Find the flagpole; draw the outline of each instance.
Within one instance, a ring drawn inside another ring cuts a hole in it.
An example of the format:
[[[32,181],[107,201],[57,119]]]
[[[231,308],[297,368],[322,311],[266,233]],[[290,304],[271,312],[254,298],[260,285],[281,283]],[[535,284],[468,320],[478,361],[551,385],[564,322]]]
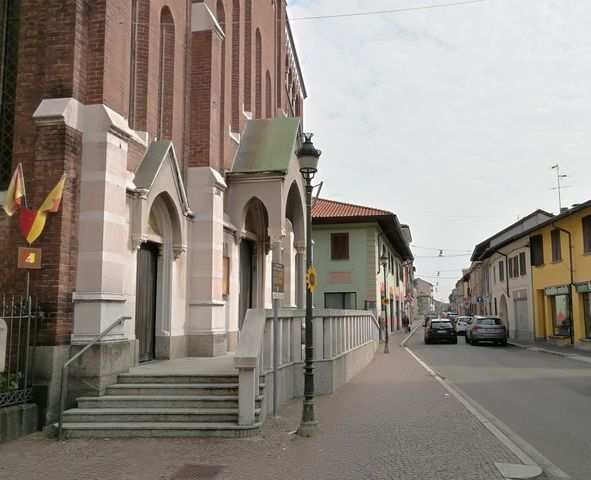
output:
[[[17,167],[20,169],[20,174],[22,179],[22,183],[24,202],[25,208],[29,209],[28,204],[26,188],[26,184],[24,178],[24,173],[22,167],[22,163],[19,163]],[[27,308],[30,308],[31,303],[30,300],[30,271],[28,268],[26,271],[26,288],[25,292],[26,296]]]

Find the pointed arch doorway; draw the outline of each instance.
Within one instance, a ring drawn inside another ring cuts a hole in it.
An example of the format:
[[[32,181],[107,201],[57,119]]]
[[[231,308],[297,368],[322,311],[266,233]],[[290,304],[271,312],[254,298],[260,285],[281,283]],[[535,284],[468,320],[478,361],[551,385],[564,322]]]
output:
[[[137,259],[136,298],[136,314],[135,333],[139,346],[138,359],[141,363],[155,359],[156,327],[157,287],[158,283],[158,259],[159,245],[153,242],[144,242],[138,250]]]

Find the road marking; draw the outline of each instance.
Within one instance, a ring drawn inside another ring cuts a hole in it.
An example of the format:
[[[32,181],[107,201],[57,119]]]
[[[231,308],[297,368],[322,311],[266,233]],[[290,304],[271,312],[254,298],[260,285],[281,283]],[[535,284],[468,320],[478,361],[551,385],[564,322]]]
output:
[[[539,473],[532,478],[539,476],[544,472],[552,478],[566,480],[572,478],[554,464],[525,440],[514,432],[505,424],[478,403],[463,392],[457,386],[453,386],[439,375],[417,355],[407,347],[403,348],[433,377],[451,394],[473,415],[479,420],[482,425],[486,428],[504,445],[522,461],[525,465],[536,466],[539,468]]]

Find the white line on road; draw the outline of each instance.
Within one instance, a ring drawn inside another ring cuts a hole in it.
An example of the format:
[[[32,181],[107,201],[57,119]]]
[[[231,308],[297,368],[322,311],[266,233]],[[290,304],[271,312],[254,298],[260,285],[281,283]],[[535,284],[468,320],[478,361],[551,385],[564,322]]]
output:
[[[553,478],[566,480],[572,478],[544,456],[530,444],[518,435],[491,413],[463,392],[456,386],[450,384],[432,369],[408,347],[404,347],[407,352],[430,374],[472,414],[500,441],[525,464],[533,467],[531,479],[543,474],[541,466],[543,466],[545,472]],[[409,336],[406,340],[414,334],[414,330]]]

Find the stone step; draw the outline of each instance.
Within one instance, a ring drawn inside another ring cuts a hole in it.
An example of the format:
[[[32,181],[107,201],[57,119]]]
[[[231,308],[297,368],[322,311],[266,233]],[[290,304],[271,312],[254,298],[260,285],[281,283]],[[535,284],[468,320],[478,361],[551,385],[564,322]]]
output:
[[[77,401],[78,403],[78,408],[86,409],[123,408],[238,408],[238,395],[232,396],[203,396],[181,395],[106,395],[98,397],[79,397]],[[262,401],[262,396],[257,396],[257,407]]]
[[[127,437],[244,437],[255,435],[260,431],[261,423],[247,426],[241,426],[234,423],[221,422],[217,423],[162,422],[130,422],[120,423],[102,422],[98,423],[72,422],[63,423],[64,434],[65,438],[104,438]],[[58,427],[54,424],[54,430]]]
[[[163,384],[199,384],[212,383],[216,384],[225,383],[238,384],[238,375],[213,375],[215,374],[207,375],[166,374],[141,374],[125,373],[118,376],[118,383],[125,383],[129,384],[134,383],[143,383],[154,384],[158,383]]]
[[[78,408],[64,412],[64,422],[69,423],[124,423],[141,422],[145,423],[168,422],[207,423],[238,423],[238,408],[201,409],[187,408],[117,408],[95,409],[82,409]],[[261,409],[257,409],[255,413],[257,420]]]
[[[184,395],[190,395],[194,396],[198,395],[213,396],[233,396],[238,394],[238,384],[224,383],[190,384],[164,384],[160,383],[152,384],[126,383],[124,384],[117,384],[107,387],[106,391],[106,395],[114,395],[118,396],[127,395],[173,395],[177,396]]]

